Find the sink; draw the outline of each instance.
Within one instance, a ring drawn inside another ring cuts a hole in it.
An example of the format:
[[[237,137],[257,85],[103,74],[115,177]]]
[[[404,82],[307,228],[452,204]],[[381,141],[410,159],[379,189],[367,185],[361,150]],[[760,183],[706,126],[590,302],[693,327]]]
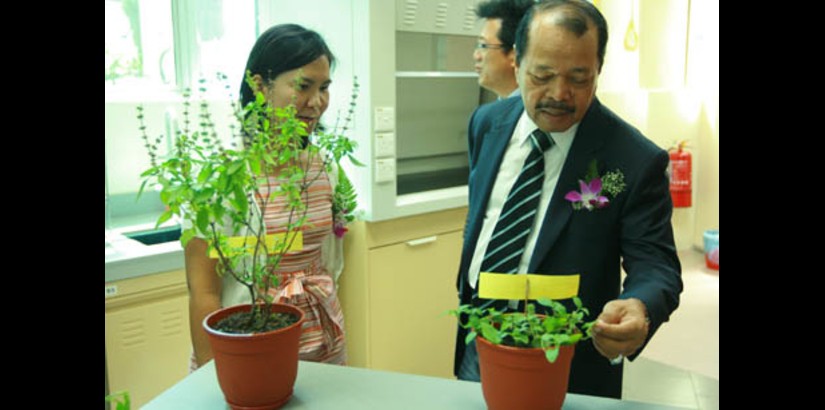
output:
[[[170,242],[179,241],[181,234],[181,229],[179,225],[170,226],[156,229],[132,232],[122,234],[126,237],[137,241],[146,245],[151,245]]]

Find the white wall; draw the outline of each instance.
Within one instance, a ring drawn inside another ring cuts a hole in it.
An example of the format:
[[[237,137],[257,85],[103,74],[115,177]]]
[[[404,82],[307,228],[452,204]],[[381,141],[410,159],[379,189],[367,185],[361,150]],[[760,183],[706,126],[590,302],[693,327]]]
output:
[[[674,208],[672,221],[677,248],[681,250],[702,245],[702,234],[705,229],[718,228],[719,165],[718,138],[718,2],[711,0],[605,0],[596,2],[607,19],[609,36],[608,47],[597,93],[601,101],[639,129],[649,138],[665,150],[679,140],[687,140],[689,149],[693,157],[693,195],[691,208]],[[629,50],[624,47],[624,40],[632,16],[638,39],[638,48]]]

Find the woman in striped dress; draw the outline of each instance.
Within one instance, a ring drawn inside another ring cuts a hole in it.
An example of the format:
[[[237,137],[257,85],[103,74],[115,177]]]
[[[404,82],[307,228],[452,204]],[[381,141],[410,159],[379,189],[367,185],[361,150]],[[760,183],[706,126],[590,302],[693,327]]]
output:
[[[336,293],[335,280],[343,268],[339,238],[334,233],[332,206],[335,173],[326,174],[321,157],[315,155],[312,161],[307,175],[314,177],[304,201],[307,206],[307,222],[303,228],[303,249],[288,252],[275,271],[279,280],[279,287],[269,290],[278,302],[292,304],[302,309],[305,315],[299,353],[300,360],[342,364],[346,362],[343,315]],[[273,26],[259,37],[250,54],[246,67],[258,88],[272,107],[283,107],[293,103],[297,110],[297,118],[306,123],[308,132],[312,133],[329,104],[330,66],[336,61],[323,39],[315,32],[293,24]],[[222,279],[215,272],[216,259],[207,258],[207,242],[195,237],[186,245],[185,264],[190,297],[190,327],[193,349],[190,369],[195,370],[213,357],[202,323],[206,315],[220,308],[250,302],[247,290],[228,275]],[[282,182],[271,176],[256,201],[257,208],[263,217],[269,234],[285,231],[289,213],[280,195],[269,201],[267,193],[277,189]],[[254,99],[254,92],[244,80],[241,89],[241,102],[243,106]]]

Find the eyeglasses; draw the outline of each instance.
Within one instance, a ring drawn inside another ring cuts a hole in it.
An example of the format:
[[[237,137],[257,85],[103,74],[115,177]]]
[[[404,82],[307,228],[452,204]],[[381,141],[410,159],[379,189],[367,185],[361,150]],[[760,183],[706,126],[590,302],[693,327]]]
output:
[[[489,49],[503,49],[506,47],[502,44],[490,44],[479,42],[475,45],[475,50],[485,50],[485,51]]]

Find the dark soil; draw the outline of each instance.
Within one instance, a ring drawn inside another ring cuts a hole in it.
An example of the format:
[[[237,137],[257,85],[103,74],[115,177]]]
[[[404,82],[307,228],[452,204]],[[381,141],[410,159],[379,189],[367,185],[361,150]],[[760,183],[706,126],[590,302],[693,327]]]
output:
[[[259,316],[254,323],[250,323],[252,315],[248,312],[237,312],[219,321],[213,328],[226,333],[239,334],[262,333],[283,328],[297,322],[298,318],[294,315],[290,313],[283,313],[279,312],[271,313],[265,324],[260,322],[263,322]]]

